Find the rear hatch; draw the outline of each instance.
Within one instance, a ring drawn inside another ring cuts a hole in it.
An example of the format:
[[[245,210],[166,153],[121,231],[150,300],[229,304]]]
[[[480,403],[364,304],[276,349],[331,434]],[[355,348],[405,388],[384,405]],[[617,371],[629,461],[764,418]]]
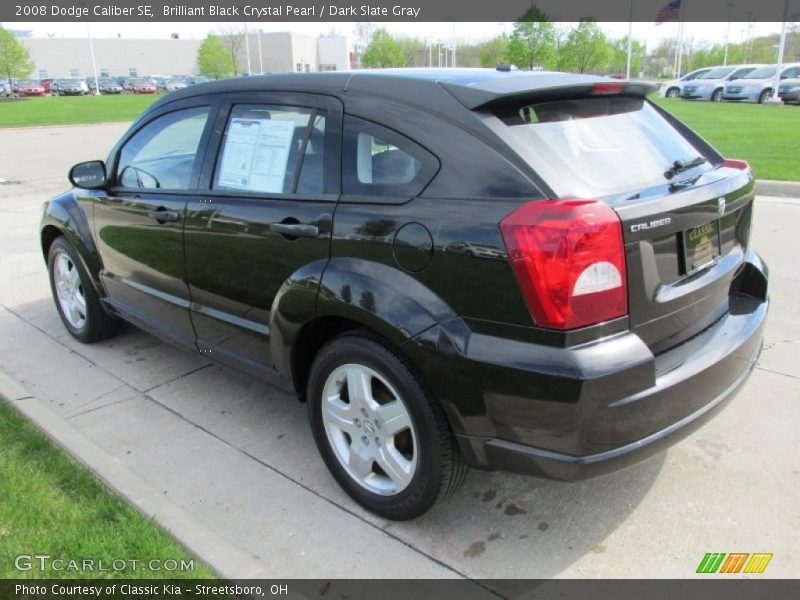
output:
[[[602,202],[614,209],[621,222],[625,250],[630,328],[657,354],[683,342],[713,324],[727,312],[732,281],[743,266],[751,225],[754,182],[748,166],[741,161],[727,161],[692,131],[644,98],[647,87],[605,83],[558,89],[558,97],[516,96],[509,101],[494,102],[489,109],[503,124],[495,128],[512,149],[531,167],[545,192],[555,199],[588,199]]]

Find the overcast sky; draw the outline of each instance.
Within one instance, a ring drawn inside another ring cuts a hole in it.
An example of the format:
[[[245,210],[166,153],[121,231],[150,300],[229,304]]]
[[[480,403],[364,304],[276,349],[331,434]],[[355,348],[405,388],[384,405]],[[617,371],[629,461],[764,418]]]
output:
[[[217,23],[148,23],[145,29],[138,23],[96,23],[91,23],[92,36],[99,38],[115,38],[119,36],[126,38],[167,38],[172,33],[178,33],[181,38],[201,38],[218,27]],[[289,23],[261,22],[247,24],[252,30],[275,31],[289,31],[313,35],[325,34],[334,30],[340,34],[353,36],[355,23],[321,23],[311,22]],[[77,38],[86,36],[86,23],[55,22],[3,23],[6,28],[20,30],[31,30],[36,37],[58,37]],[[404,22],[376,24],[397,35],[449,40],[454,34],[452,23],[435,23]],[[513,28],[512,23],[455,23],[455,36],[458,41],[476,41],[488,38]],[[661,38],[677,36],[678,23],[667,23],[659,26],[649,23],[633,23],[633,37],[645,40],[649,48],[653,47]],[[685,38],[713,42],[724,42],[728,23],[685,23]],[[600,25],[611,38],[623,37],[628,31],[628,23],[601,23]],[[746,23],[730,23],[730,42],[734,43],[743,41],[746,33]],[[780,32],[780,23],[755,23],[755,36]],[[561,27],[569,27],[569,23],[560,23]],[[227,27],[237,23],[226,23]]]

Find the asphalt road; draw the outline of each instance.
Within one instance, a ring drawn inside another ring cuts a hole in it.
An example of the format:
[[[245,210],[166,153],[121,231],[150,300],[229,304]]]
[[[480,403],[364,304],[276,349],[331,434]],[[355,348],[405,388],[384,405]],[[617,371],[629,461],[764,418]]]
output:
[[[800,566],[800,444],[800,268],[800,199],[758,197],[752,241],[771,267],[771,309],[764,350],[758,367],[738,398],[714,421],[667,452],[627,470],[574,485],[509,474],[472,471],[459,493],[417,521],[393,524],[364,512],[339,490],[319,459],[306,421],[305,407],[286,395],[164,344],[131,326],[106,343],[88,346],[73,342],[60,323],[51,299],[37,231],[42,202],[67,187],[66,169],[77,161],[104,157],[126,126],[112,124],[0,131],[0,197],[0,369],[51,410],[50,427],[68,429],[151,487],[163,500],[150,506],[130,492],[130,498],[214,565],[225,564],[227,575],[288,577],[572,577],[691,577],[706,552],[769,552],[775,555],[762,577],[796,577]],[[217,552],[211,539],[232,550],[228,557]],[[208,536],[189,535],[202,529]]]

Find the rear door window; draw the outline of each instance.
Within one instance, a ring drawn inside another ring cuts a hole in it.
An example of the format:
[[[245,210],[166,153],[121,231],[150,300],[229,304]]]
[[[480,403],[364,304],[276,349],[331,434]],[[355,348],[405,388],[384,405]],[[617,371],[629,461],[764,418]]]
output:
[[[344,133],[343,162],[343,193],[353,195],[384,196],[416,196],[424,189],[438,169],[438,160],[429,152],[411,140],[393,131],[368,121],[349,116],[345,118]]]
[[[250,104],[234,105],[228,121],[213,182],[213,189],[268,194],[322,194],[324,189],[325,113],[311,108]]]
[[[593,198],[668,183],[665,173],[676,160],[691,160],[702,154],[654,108],[642,98],[615,96],[609,97],[571,99],[507,106],[495,113],[507,126],[505,131],[508,142],[534,169],[559,196]],[[696,169],[709,169],[707,164]]]

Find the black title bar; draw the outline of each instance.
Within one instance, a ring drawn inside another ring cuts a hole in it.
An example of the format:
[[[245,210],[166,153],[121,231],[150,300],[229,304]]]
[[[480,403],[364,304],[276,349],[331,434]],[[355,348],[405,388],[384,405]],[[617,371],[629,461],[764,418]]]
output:
[[[544,12],[551,21],[572,22],[587,18],[602,22],[656,22],[660,10],[673,0],[539,0],[533,3],[529,0],[340,0],[298,0],[285,2],[277,0],[169,0],[158,2],[139,0],[1,0],[0,5],[0,22],[108,21],[127,22],[347,22],[358,21],[387,22],[394,21],[447,22],[504,22],[518,20],[532,5]],[[800,0],[680,0],[680,18],[688,22],[765,22],[800,21]]]

